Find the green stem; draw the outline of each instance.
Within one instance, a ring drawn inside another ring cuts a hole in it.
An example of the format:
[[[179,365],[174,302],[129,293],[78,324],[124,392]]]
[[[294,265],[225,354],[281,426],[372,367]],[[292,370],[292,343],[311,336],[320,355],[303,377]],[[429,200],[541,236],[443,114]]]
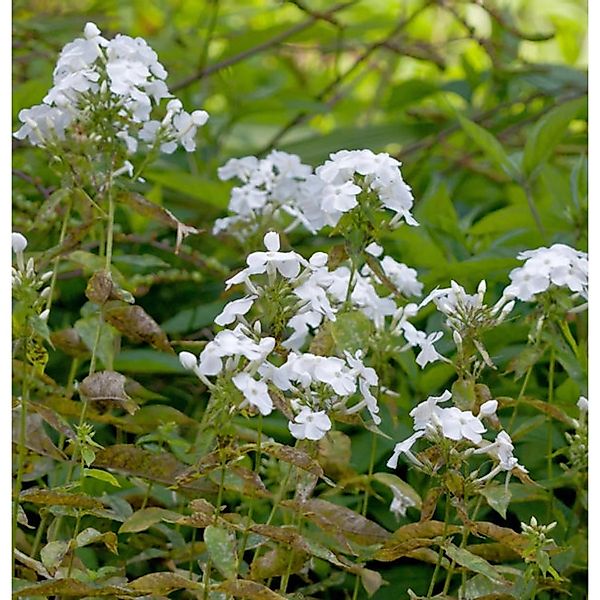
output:
[[[442,536],[442,541],[439,548],[438,558],[436,564],[428,590],[426,598],[431,599],[442,563],[444,552],[444,545],[447,535],[449,517],[450,499],[447,493],[446,498],[444,524],[444,528]]]
[[[14,551],[16,547],[16,539],[18,528],[18,511],[24,468],[26,452],[25,442],[26,438],[27,411],[27,407],[29,400],[29,368],[26,366],[22,384],[19,429],[18,452],[17,475],[15,484],[13,510],[12,533],[12,569],[13,577],[15,574],[15,560]]]
[[[37,529],[36,534],[32,548],[30,556],[35,559],[41,543],[41,539],[45,530],[48,519],[48,514],[46,510],[40,510],[41,519]]]
[[[115,204],[112,192],[112,169],[109,177],[108,190],[107,194],[109,207],[108,219],[107,234],[105,260],[105,267],[108,272],[110,271],[112,260],[113,243],[114,233],[114,222]]]
[[[534,365],[531,365],[527,371],[522,385],[514,407],[509,424],[507,429],[509,434],[512,433],[520,402],[524,394],[530,378]]]
[[[568,325],[565,321],[560,321],[559,324],[561,330],[565,338],[569,344],[573,352],[578,359],[579,357],[579,349],[576,341],[574,338]]]
[[[548,416],[547,419],[547,475],[548,481],[551,481],[553,476],[552,453],[553,439],[552,441],[553,429],[552,417]],[[555,358],[555,351],[553,347],[551,350],[550,359],[548,381],[548,404],[552,405],[553,401],[554,391]],[[553,493],[549,494],[548,517],[550,520],[553,510]]]
[[[377,436],[372,432],[371,443],[370,458],[368,472],[368,480],[370,484],[370,481],[373,473],[377,446]],[[368,484],[365,491],[361,513],[365,517],[368,510],[369,492]],[[360,575],[356,574],[353,593],[352,600],[357,600],[361,581]]]
[[[60,253],[54,261],[52,275],[50,282],[50,293],[47,299],[46,305],[46,309],[50,310],[52,304],[57,277],[59,264],[61,258]],[[65,238],[69,221],[72,203],[70,195],[69,199],[61,227],[59,238],[59,246],[62,246]]]

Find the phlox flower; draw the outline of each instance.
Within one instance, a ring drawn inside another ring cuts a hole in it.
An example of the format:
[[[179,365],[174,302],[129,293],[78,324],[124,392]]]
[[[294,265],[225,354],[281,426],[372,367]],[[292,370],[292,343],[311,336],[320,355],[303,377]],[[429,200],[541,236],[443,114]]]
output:
[[[331,429],[332,423],[325,411],[317,411],[315,412],[305,406],[294,419],[294,422],[289,422],[288,427],[291,433],[295,438],[300,440],[307,439],[315,441],[320,439]]]

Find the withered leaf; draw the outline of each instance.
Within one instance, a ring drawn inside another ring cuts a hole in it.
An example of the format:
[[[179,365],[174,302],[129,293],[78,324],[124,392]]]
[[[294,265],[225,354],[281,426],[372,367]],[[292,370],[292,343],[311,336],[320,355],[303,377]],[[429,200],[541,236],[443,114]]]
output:
[[[125,391],[126,377],[118,372],[112,371],[102,371],[91,374],[82,381],[79,386],[79,393],[91,401],[96,402],[111,402],[125,409],[130,414],[134,414],[139,407],[128,395]]]
[[[297,550],[292,554],[286,549],[278,546],[263,555],[255,556],[250,569],[250,577],[254,580],[262,580],[282,575],[287,571],[289,565],[289,572],[294,573],[300,571],[304,566],[308,557],[307,553]]]
[[[30,412],[26,416],[25,447],[41,455],[46,456],[60,460],[66,460],[66,455],[56,447],[44,429],[43,424],[43,419],[39,414]],[[19,440],[19,434],[21,414],[21,408],[19,407],[12,410],[12,440]]]
[[[299,449],[273,442],[263,444],[261,449],[263,453],[268,454],[280,460],[294,465],[299,468],[309,472],[319,477],[323,477],[324,473],[322,468],[317,461],[312,458],[305,452]]]
[[[327,474],[335,479],[345,477],[352,473],[350,466],[351,454],[351,440],[347,435],[339,431],[329,431],[318,443],[318,453],[317,460]]]
[[[116,301],[111,301],[105,305],[103,312],[104,317],[106,321],[134,342],[143,342],[149,344],[159,350],[173,354],[174,352],[165,333],[161,329],[154,319],[139,305],[132,305],[126,304]]]
[[[90,355],[90,352],[87,346],[80,336],[78,332],[75,328],[68,328],[53,332],[52,331],[50,338],[55,347],[61,350],[66,354],[72,357],[86,357]]]
[[[371,545],[385,542],[392,534],[379,525],[356,512],[346,507],[319,499],[312,499],[304,502],[288,501],[281,505],[290,506],[323,529],[341,534],[349,540],[365,545]]]
[[[119,533],[135,533],[143,531],[156,524],[164,520],[173,523],[178,522],[182,516],[179,513],[157,507],[144,508],[135,512],[123,523],[119,529]]]
[[[101,305],[105,303],[111,296],[113,285],[112,277],[108,270],[98,270],[89,279],[85,290],[85,294],[88,299],[96,304]]]
[[[72,578],[64,578],[39,583],[21,588],[13,593],[13,596],[19,598],[59,596],[64,597],[97,597],[108,596],[127,597],[131,594],[127,588],[119,586],[108,585],[96,587]]]
[[[158,572],[145,575],[138,578],[129,583],[128,587],[134,591],[146,594],[167,594],[178,589],[182,589],[199,590],[203,588],[201,584],[174,573],[168,572]]]
[[[512,562],[518,560],[520,557],[519,553],[512,548],[500,542],[493,542],[489,543],[468,545],[467,550],[473,554],[481,557],[490,562],[501,563]]]
[[[403,556],[407,556],[412,551],[437,543],[435,538],[438,538],[444,534],[451,534],[459,532],[462,528],[452,525],[447,525],[439,521],[430,520],[420,523],[413,523],[403,526],[396,530],[384,544],[382,548],[377,551],[375,555],[376,559],[382,561],[391,561]]]
[[[178,253],[182,242],[188,235],[200,233],[200,230],[182,223],[172,212],[152,202],[140,194],[133,193],[123,194],[118,198],[137,212],[137,213],[174,228],[177,232],[177,237],[175,253]]]
[[[126,475],[136,475],[150,480],[169,485],[175,484],[177,477],[187,468],[171,454],[165,451],[158,453],[152,452],[136,446],[127,444],[117,444],[97,451],[94,466],[112,469]],[[216,487],[209,482],[202,480],[190,483],[182,484],[182,487],[214,494]]]
[[[228,490],[236,491],[242,494],[260,498],[268,498],[272,496],[271,492],[267,489],[257,473],[244,467],[228,465],[225,470],[223,481],[223,487]],[[219,484],[221,479],[221,474],[213,471],[210,477],[215,484]]]
[[[220,591],[238,598],[253,600],[285,600],[285,597],[273,591],[261,584],[257,582],[249,580],[239,580],[229,581],[219,585],[217,588]]]
[[[103,504],[99,500],[83,494],[74,494],[48,489],[34,488],[30,488],[21,492],[20,496],[21,502],[29,502],[40,505],[48,505],[52,506],[56,505],[77,507],[82,508],[99,509],[103,508]]]
[[[195,465],[184,470],[182,474],[177,477],[177,482],[183,484],[192,481],[210,473],[218,469],[229,461],[240,456],[240,453],[237,448],[230,446],[225,447],[225,448],[211,452],[203,456],[197,461]]]
[[[118,554],[117,541],[117,537],[114,532],[110,531],[102,533],[92,527],[88,527],[79,533],[75,539],[75,543],[76,547],[83,547],[95,543],[102,542],[113,554]]]
[[[492,538],[508,546],[520,554],[527,544],[526,539],[520,534],[509,528],[503,527],[484,521],[478,521],[473,523],[474,532],[489,538]]]

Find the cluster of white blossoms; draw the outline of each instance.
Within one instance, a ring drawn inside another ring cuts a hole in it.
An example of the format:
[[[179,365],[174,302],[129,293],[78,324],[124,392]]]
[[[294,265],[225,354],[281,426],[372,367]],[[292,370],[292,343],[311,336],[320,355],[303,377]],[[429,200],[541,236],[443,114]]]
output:
[[[264,159],[249,156],[229,160],[217,173],[222,180],[239,179],[243,184],[232,189],[229,210],[233,215],[217,220],[213,232],[229,231],[241,239],[245,239],[262,224],[280,225],[281,215],[286,214],[292,218],[286,230],[291,230],[301,224],[313,234],[327,225],[336,227],[342,215],[358,207],[362,193],[375,196],[378,205],[395,213],[389,225],[394,226],[403,218],[409,225],[418,225],[410,211],[414,201],[410,187],[404,182],[399,168],[401,163],[386,153],[375,154],[369,150],[343,150],[330,155],[330,159],[313,171],[311,167],[302,163],[298,156],[279,151],[273,151]]]
[[[20,111],[19,118],[23,125],[14,135],[19,139],[28,139],[34,145],[43,146],[65,140],[69,126],[81,125],[80,130],[96,141],[113,141],[113,136],[126,144],[127,153],[136,153],[140,140],[151,147],[160,147],[161,152],[172,153],[180,143],[188,152],[196,149],[195,138],[197,128],[207,123],[208,114],[200,109],[187,114],[179,100],[173,98],[165,82],[167,72],[159,61],[156,52],[142,39],[119,34],[111,40],[104,39],[95,23],[86,23],[84,30],[84,36],[66,44],[61,51],[53,75],[53,85],[41,104]],[[163,99],[169,99],[165,116],[160,121],[151,119],[153,106],[158,106]],[[101,126],[95,126],[96,119],[101,121]]]
[[[504,430],[498,433],[494,442],[483,440],[483,434],[487,431],[481,419],[494,416],[498,405],[497,400],[490,400],[481,405],[477,417],[470,411],[463,411],[456,407],[443,407],[439,405],[449,400],[453,397],[447,389],[441,396],[432,396],[415,407],[409,414],[413,417],[415,433],[405,440],[396,444],[392,455],[387,463],[388,468],[396,469],[400,455],[405,455],[408,460],[420,469],[424,468],[423,464],[412,451],[414,444],[421,438],[425,437],[436,444],[442,437],[457,443],[466,442],[470,447],[470,454],[487,453],[496,463],[489,473],[476,479],[481,484],[502,471],[509,472],[516,468],[523,472],[527,472],[513,455],[514,446],[509,435]]]
[[[513,269],[509,275],[511,283],[503,292],[506,297],[527,301],[533,300],[536,295],[546,291],[552,286],[565,287],[587,300],[588,294],[588,253],[576,250],[566,244],[555,244],[548,248],[544,247],[522,252],[516,257],[525,261],[524,266]]]
[[[281,252],[279,234],[271,231],[264,236],[266,251],[254,252],[247,257],[247,267],[227,281],[227,287],[243,283],[248,294],[227,304],[214,321],[225,328],[208,342],[198,357],[188,352],[181,352],[180,359],[185,368],[194,372],[208,387],[215,388],[209,377],[229,377],[244,398],[239,407],[250,405],[266,416],[275,408],[271,397],[274,392],[286,398],[294,416],[289,425],[290,432],[298,439],[320,439],[331,427],[330,414],[351,415],[366,410],[375,424],[380,424],[379,409],[375,393],[379,383],[375,370],[364,364],[362,352],[343,352],[343,356],[321,356],[301,351],[311,328],[317,328],[324,320],[335,321],[337,312],[348,296],[351,272],[345,267],[339,267],[330,273],[327,269],[327,254],[316,252],[308,261],[295,252]],[[293,309],[285,330],[292,332],[277,343],[275,337],[262,337],[260,319],[251,324],[248,314],[255,303],[269,297],[269,290],[280,290],[279,302]],[[351,302],[375,320],[383,319],[397,310],[393,299],[381,299],[364,277],[356,280],[363,283],[357,294],[350,293]],[[377,303],[386,305],[381,314],[375,315]]]
[[[50,311],[45,306],[52,291],[52,287],[47,285],[54,273],[50,271],[37,275],[33,257],[30,257],[25,263],[24,252],[28,244],[27,238],[19,232],[12,232],[11,240],[12,250],[15,255],[17,266],[11,268],[13,297],[23,302],[27,309],[43,321],[47,321]]]

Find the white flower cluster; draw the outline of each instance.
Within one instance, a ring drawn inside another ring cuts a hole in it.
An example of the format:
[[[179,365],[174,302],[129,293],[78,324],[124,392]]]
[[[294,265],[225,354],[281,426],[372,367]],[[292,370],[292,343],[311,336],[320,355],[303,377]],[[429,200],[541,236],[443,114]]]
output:
[[[480,484],[492,478],[501,471],[511,472],[515,468],[527,472],[513,455],[514,447],[509,435],[504,431],[499,432],[494,443],[483,439],[482,434],[487,431],[481,419],[495,415],[498,404],[496,400],[487,401],[481,406],[477,417],[470,411],[463,411],[456,407],[442,407],[438,405],[451,399],[451,393],[447,390],[440,396],[432,396],[415,407],[409,414],[413,417],[415,433],[405,440],[396,444],[392,455],[386,464],[390,468],[396,468],[401,453],[416,466],[420,468],[424,467],[423,463],[413,454],[412,447],[420,438],[425,437],[434,442],[438,441],[440,436],[455,442],[467,442],[472,446],[471,453],[476,454],[486,453],[497,462],[496,466],[486,475],[477,479]]]
[[[519,253],[517,258],[525,261],[524,266],[513,269],[509,275],[511,283],[504,291],[505,297],[516,298],[523,301],[532,301],[537,294],[547,291],[552,285],[559,287],[565,287],[587,300],[588,294],[588,257],[587,253],[576,250],[566,244],[555,244],[548,248],[544,247]]]
[[[52,291],[52,287],[47,285],[54,272],[48,271],[39,276],[36,272],[33,256],[29,258],[25,264],[24,252],[28,244],[27,238],[19,232],[12,232],[11,240],[12,250],[16,257],[17,267],[11,267],[13,297],[24,302],[41,321],[47,321],[50,313],[49,309],[44,307]]]
[[[296,252],[280,252],[280,241],[277,233],[269,232],[263,237],[267,252],[253,252],[247,258],[247,267],[226,281],[227,287],[244,283],[250,295],[229,303],[215,321],[219,324],[226,325],[250,310],[253,303],[263,292],[252,279],[256,275],[267,274],[272,282],[278,274],[288,281],[297,304],[292,317],[288,320],[287,325],[293,332],[282,344],[284,348],[297,351],[304,345],[312,329],[319,327],[325,319],[335,322],[337,313],[348,301],[353,308],[359,310],[380,330],[384,328],[387,318],[392,316],[391,331],[398,335],[403,335],[407,343],[404,349],[419,347],[421,351],[417,358],[420,367],[443,358],[432,345],[442,336],[442,332],[425,333],[416,329],[408,320],[418,314],[417,304],[409,304],[399,310],[392,295],[381,297],[376,290],[377,279],[368,267],[353,275],[349,266],[342,265],[329,272],[327,265],[327,254],[318,251],[307,261]],[[384,257],[390,259],[386,263],[386,275],[391,275],[402,292],[408,294],[420,290],[422,286],[416,278],[416,271],[396,262],[390,257]],[[395,271],[401,273],[401,277],[395,277]]]
[[[94,115],[99,115],[102,125],[98,132],[82,130],[97,141],[104,141],[113,136],[123,141],[129,153],[135,153],[140,140],[151,146],[159,145],[162,152],[172,153],[180,143],[187,151],[195,150],[195,135],[198,128],[206,123],[209,115],[204,111],[185,112],[180,101],[174,98],[168,102],[166,116],[160,121],[151,119],[152,108],[160,103],[162,99],[173,98],[165,82],[167,72],[159,61],[156,52],[142,39],[119,34],[111,40],[105,39],[95,24],[87,23],[84,29],[84,36],[66,44],[60,54],[53,75],[53,86],[40,104],[20,111],[19,118],[23,125],[14,135],[19,139],[28,138],[33,145],[43,146],[66,138],[67,128],[77,122],[94,128]],[[105,134],[107,122],[115,133]]]
[[[290,433],[299,439],[320,439],[331,427],[330,413],[350,415],[366,409],[375,423],[380,424],[379,409],[373,390],[379,384],[376,372],[365,365],[360,351],[353,354],[346,351],[343,356],[320,356],[299,350],[309,332],[309,326],[316,327],[325,319],[336,320],[336,298],[343,302],[347,293],[349,272],[341,284],[334,271],[329,278],[326,266],[327,255],[318,252],[308,261],[295,252],[281,252],[279,235],[270,231],[264,238],[266,251],[251,253],[247,259],[247,268],[228,280],[227,286],[244,283],[250,294],[227,304],[214,321],[220,325],[234,327],[220,331],[204,348],[198,358],[189,352],[182,352],[179,357],[184,367],[192,371],[211,388],[214,384],[207,377],[226,375],[244,397],[242,405],[251,405],[265,415],[274,409],[270,388],[287,399],[295,417],[289,424]],[[252,324],[245,318],[255,302],[264,297],[269,286],[282,287],[288,288],[283,301],[290,301],[298,311],[289,319],[288,326],[293,332],[281,345],[282,349],[275,351],[276,341],[273,337],[261,337],[262,326],[259,320]],[[396,306],[393,302],[386,314],[392,314]],[[341,288],[330,294],[332,285]]]
[[[229,230],[243,240],[268,218],[270,224],[277,224],[282,212],[292,216],[288,231],[301,224],[314,234],[326,225],[336,226],[343,215],[359,205],[359,195],[366,193],[376,196],[378,205],[396,213],[389,225],[394,226],[403,218],[409,225],[418,225],[410,211],[414,201],[410,188],[403,180],[399,168],[401,163],[385,153],[375,154],[369,150],[341,151],[330,155],[330,159],[312,171],[311,167],[302,163],[298,156],[275,150],[262,160],[252,156],[229,160],[218,172],[222,180],[237,178],[244,184],[232,190],[229,208],[233,215],[216,221],[213,233]]]

